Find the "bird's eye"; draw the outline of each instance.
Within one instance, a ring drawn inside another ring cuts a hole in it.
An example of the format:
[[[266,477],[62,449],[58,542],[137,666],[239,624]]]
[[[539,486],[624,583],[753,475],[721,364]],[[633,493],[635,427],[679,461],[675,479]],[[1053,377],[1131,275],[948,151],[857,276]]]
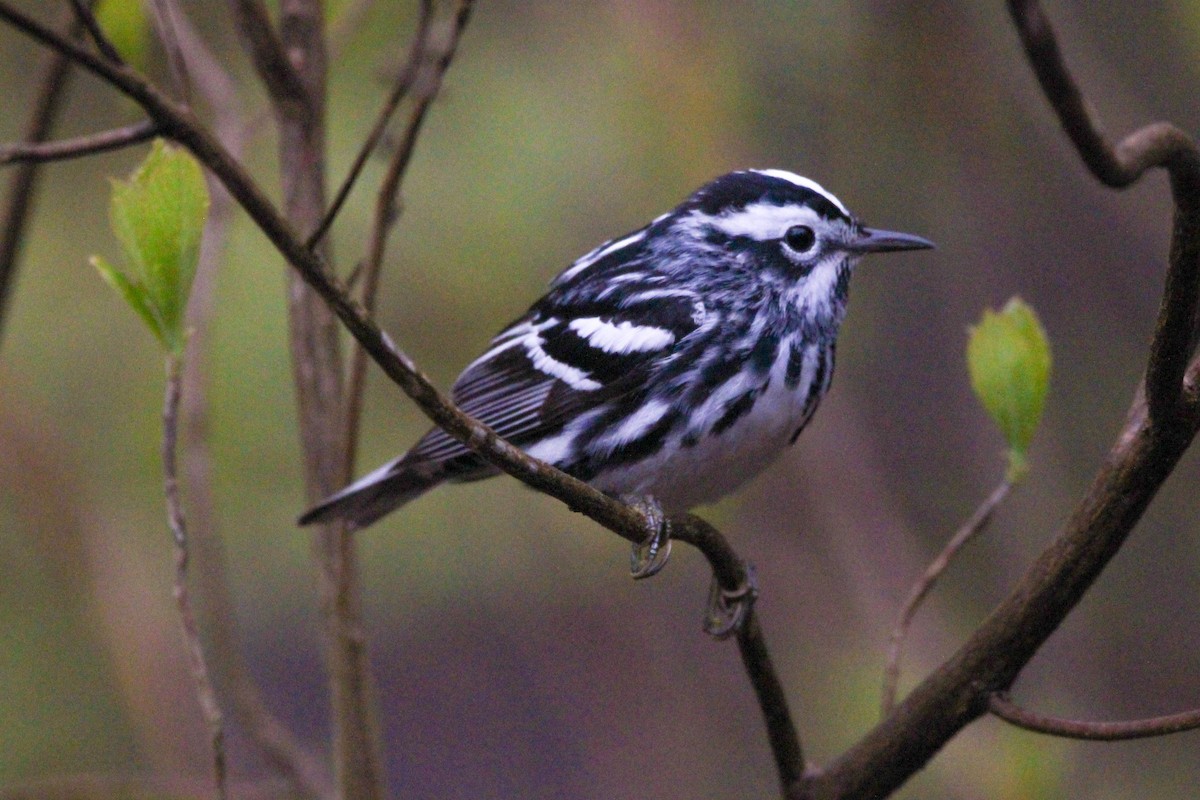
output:
[[[796,225],[789,228],[784,235],[783,240],[790,249],[798,253],[802,253],[806,252],[812,248],[816,241],[816,235],[812,228],[805,225]]]

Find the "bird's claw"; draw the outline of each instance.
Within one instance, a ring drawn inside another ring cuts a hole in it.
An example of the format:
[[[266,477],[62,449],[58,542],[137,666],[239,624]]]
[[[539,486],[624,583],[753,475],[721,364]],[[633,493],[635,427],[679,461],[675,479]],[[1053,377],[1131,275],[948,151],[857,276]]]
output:
[[[659,503],[650,496],[643,496],[634,498],[621,498],[628,504],[642,512],[647,522],[647,538],[642,542],[634,544],[631,551],[631,575],[635,580],[648,578],[657,574],[667,563],[671,550],[671,543],[668,520]]]
[[[704,631],[717,639],[723,640],[738,632],[748,617],[758,594],[758,589],[755,571],[753,565],[747,562],[745,566],[745,576],[741,584],[736,588],[731,590],[723,588],[714,575],[710,590],[704,622]]]

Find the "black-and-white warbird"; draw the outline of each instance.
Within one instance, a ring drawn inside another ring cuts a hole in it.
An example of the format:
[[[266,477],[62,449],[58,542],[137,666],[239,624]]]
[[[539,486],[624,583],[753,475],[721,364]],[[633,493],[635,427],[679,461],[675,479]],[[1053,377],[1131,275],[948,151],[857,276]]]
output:
[[[452,388],[455,403],[525,451],[613,495],[654,497],[667,511],[683,510],[720,498],[756,474],[798,437],[830,385],[839,326],[844,316],[851,274],[862,255],[933,247],[924,237],[865,228],[837,198],[809,179],[777,169],[732,172],[703,186],[672,211],[624,237],[607,242],[578,260],[554,280],[548,293],[492,340],[490,348],[466,368]],[[442,482],[471,481],[498,472],[440,429],[433,429],[403,455],[343,489],[300,517],[301,524],[341,519],[360,529]]]

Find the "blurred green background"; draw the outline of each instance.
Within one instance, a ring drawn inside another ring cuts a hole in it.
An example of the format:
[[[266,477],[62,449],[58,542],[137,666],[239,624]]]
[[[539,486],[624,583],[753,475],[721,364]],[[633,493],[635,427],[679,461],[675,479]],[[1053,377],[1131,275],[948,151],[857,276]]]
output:
[[[1116,433],[1141,371],[1161,287],[1171,214],[1166,179],[1156,173],[1122,194],[1103,189],[1086,174],[1037,89],[1000,0],[752,2],[481,0],[416,153],[384,278],[379,322],[443,386],[575,256],[662,213],[705,180],[736,167],[781,167],[816,178],[870,224],[926,235],[939,250],[866,262],[856,275],[833,391],[794,449],[737,496],[704,511],[759,568],[761,617],[807,750],[819,764],[849,746],[876,718],[886,639],[912,580],[1004,472],[1003,443],[971,396],[963,359],[967,324],[1018,293],[1039,310],[1056,354],[1047,414],[1031,453],[1032,473],[983,538],[956,563],[919,616],[904,665],[903,690],[952,651],[1009,588],[1066,517]],[[699,629],[709,574],[697,553],[680,546],[660,577],[634,585],[622,541],[506,478],[436,491],[361,535],[369,637],[394,789],[405,797],[763,797],[778,791],[762,722],[733,645],[711,642]],[[145,150],[48,167],[0,355],[0,786],[62,773],[206,772],[205,739],[176,629],[157,458],[162,371],[156,345],[86,263],[90,253],[118,254],[107,228],[108,176],[125,176]],[[256,230],[239,217],[218,278],[209,378],[218,509],[247,656],[272,708],[316,749],[327,746],[327,703],[308,539],[292,522],[304,505],[285,330],[283,265]],[[1199,462],[1189,454],[1111,568],[1021,677],[1014,694],[1040,711],[1098,719],[1147,716],[1200,705]],[[967,729],[897,796],[908,798],[1192,797],[1200,780],[1195,734],[1116,745],[1047,740],[986,719]],[[1070,63],[1112,133],[1161,118],[1195,129],[1200,68],[1200,3],[1102,4],[1046,2]],[[380,0],[334,64],[330,101],[330,177],[340,180],[385,91],[379,76],[400,59],[414,23],[414,3]],[[371,374],[360,473],[397,454],[427,426],[398,389]],[[0,140],[16,138],[30,102],[39,50],[6,28],[0,31]],[[80,76],[59,136],[135,121],[132,104]],[[334,252],[343,270],[362,256],[379,161],[334,229]],[[222,4],[185,4],[232,71],[251,75]],[[253,169],[278,194],[270,124],[251,145]],[[231,735],[235,775],[250,779],[266,771],[237,730]],[[26,1],[20,5],[51,20],[60,4]],[[242,96],[251,113],[263,103],[255,85]],[[150,47],[148,70],[163,75],[161,53]]]

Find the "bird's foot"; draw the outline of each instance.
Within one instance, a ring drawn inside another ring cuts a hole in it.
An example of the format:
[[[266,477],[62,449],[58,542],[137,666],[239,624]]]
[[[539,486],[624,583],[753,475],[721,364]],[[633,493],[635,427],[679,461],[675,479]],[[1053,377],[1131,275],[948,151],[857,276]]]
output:
[[[661,506],[654,498],[648,495],[641,496],[623,496],[621,500],[642,513],[646,520],[647,536],[645,540],[632,546],[631,557],[631,574],[634,579],[644,579],[654,576],[667,564],[671,550],[671,543],[668,519]]]
[[[745,566],[745,576],[741,584],[733,590],[723,588],[714,575],[710,590],[704,622],[704,631],[713,637],[723,640],[737,633],[748,618],[758,594],[758,589],[755,571],[753,565],[747,562]]]

